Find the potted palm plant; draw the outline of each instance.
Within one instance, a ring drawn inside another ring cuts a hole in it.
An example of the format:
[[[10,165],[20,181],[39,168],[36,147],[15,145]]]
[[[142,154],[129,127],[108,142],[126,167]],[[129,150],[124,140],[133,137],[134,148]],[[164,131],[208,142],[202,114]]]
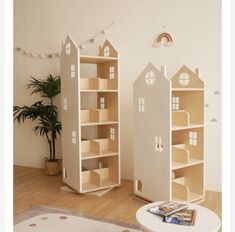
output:
[[[60,135],[62,128],[61,122],[59,120],[58,110],[54,102],[55,97],[60,93],[60,77],[49,75],[45,80],[37,79],[32,76],[26,87],[31,90],[31,94],[39,94],[42,99],[29,106],[24,105],[22,106],[14,106],[13,109],[14,121],[17,121],[18,123],[22,123],[26,120],[30,120],[36,123],[36,125],[34,128],[34,132],[42,136],[45,136],[48,143],[49,149],[49,157],[44,159],[44,170],[47,175],[55,175],[61,173],[61,159],[56,159],[55,143],[58,135]]]

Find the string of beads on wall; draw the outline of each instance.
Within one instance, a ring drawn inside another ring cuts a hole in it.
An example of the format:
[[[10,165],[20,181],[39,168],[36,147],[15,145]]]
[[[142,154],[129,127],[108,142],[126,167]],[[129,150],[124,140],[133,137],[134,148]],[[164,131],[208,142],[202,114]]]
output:
[[[47,58],[51,59],[52,58],[58,58],[60,57],[60,53],[51,53],[47,54],[34,52],[30,52],[21,47],[18,46],[14,46],[14,48],[16,51],[21,53],[26,56],[34,58],[39,58],[43,59]],[[105,35],[107,34],[109,29],[115,24],[115,21],[114,21],[111,23],[106,27],[94,36],[88,40],[81,44],[79,46],[80,49],[85,49],[87,44],[91,43],[95,43],[100,36]]]

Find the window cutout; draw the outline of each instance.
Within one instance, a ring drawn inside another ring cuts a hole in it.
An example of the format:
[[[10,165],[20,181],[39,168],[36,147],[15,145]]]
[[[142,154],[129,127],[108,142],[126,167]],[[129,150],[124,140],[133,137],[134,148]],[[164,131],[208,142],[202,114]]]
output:
[[[104,97],[100,97],[100,109],[105,109],[105,98]]]
[[[179,97],[172,97],[172,110],[179,110]]]
[[[189,132],[189,145],[193,146],[197,146],[197,132]]]
[[[138,112],[144,112],[145,110],[145,99],[143,98],[139,98],[138,101]]]
[[[188,73],[182,73],[179,78],[179,83],[183,86],[187,86],[188,85],[190,81],[190,77]]]
[[[69,55],[71,51],[71,47],[70,43],[67,43],[66,46],[66,54]]]
[[[155,136],[155,151],[163,152],[162,137]]]
[[[76,144],[76,139],[77,141],[76,136],[76,131],[72,131],[72,143],[75,144]]]
[[[104,49],[104,56],[107,57],[110,55],[110,49],[107,45]]]
[[[73,63],[71,66],[71,78],[75,78],[75,65]]]
[[[111,140],[115,140],[115,128],[110,128],[110,138]]]
[[[63,110],[66,111],[67,111],[68,107],[68,102],[67,98],[64,98],[63,101]]]
[[[156,77],[153,71],[150,71],[146,73],[145,76],[145,81],[147,85],[153,85],[155,81]]]
[[[110,79],[114,79],[115,77],[114,66],[110,66],[109,71],[109,77]]]
[[[141,192],[142,192],[142,182],[140,180],[136,180],[136,191]]]

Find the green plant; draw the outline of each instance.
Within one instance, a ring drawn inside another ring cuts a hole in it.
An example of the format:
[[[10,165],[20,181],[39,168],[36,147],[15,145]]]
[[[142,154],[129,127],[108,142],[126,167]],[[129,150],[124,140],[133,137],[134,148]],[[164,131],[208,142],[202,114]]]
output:
[[[55,143],[57,138],[57,134],[61,134],[62,127],[61,123],[58,118],[58,109],[54,104],[54,100],[56,96],[60,93],[60,77],[58,76],[53,77],[50,73],[46,80],[37,79],[32,76],[27,86],[26,84],[27,89],[32,89],[31,94],[39,94],[42,99],[36,102],[30,106],[22,105],[24,106],[14,106],[13,109],[14,121],[17,121],[18,123],[22,123],[26,120],[30,120],[37,123],[37,124],[34,128],[35,133],[42,136],[46,136],[47,141],[49,145],[50,157],[49,161],[55,162],[56,158]]]

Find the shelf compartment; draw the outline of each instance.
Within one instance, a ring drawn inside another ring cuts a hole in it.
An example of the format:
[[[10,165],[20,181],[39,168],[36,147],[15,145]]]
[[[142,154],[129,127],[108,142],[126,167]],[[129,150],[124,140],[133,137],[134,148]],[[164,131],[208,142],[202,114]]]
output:
[[[204,198],[202,194],[195,193],[190,191],[190,190],[186,183],[187,183],[186,178],[184,177],[180,177],[182,178],[178,178],[172,181],[172,186],[173,196],[172,200],[175,201],[182,201],[193,202],[197,201]]]
[[[87,159],[91,159],[96,158],[110,156],[118,155],[118,153],[114,148],[113,142],[109,139],[105,138],[103,139],[89,140],[81,141],[81,152],[82,158],[83,160]]]
[[[172,125],[175,126],[184,126],[188,127],[190,124],[190,116],[188,112],[183,110],[179,110],[175,111],[172,111]]]
[[[82,163],[83,170],[82,173],[82,192],[94,191],[96,190],[103,189],[119,185],[120,184],[118,180],[119,180],[118,164],[119,160],[117,156],[112,156],[108,157],[104,157],[90,160],[83,160]]]
[[[82,124],[85,123],[99,122],[103,122],[108,121],[108,109],[91,109],[89,110],[81,110],[81,122]]]
[[[174,98],[178,98],[178,108],[181,110],[183,110],[189,113],[190,117],[190,124],[204,124],[204,112],[205,108],[204,97],[204,91],[173,91],[172,94],[172,108],[174,105],[173,100]]]
[[[111,84],[112,81],[106,78],[102,78],[98,77],[96,78],[80,78],[80,89],[81,91],[90,90],[107,90],[111,89],[112,91]]]
[[[193,166],[173,171],[176,178],[172,180],[172,200],[183,201],[190,202],[194,202],[204,198],[204,194],[203,183],[204,182],[203,177],[203,164],[200,164]]]
[[[191,151],[192,147],[187,145],[188,144],[178,144],[172,146],[172,170],[174,170],[187,167],[189,166],[196,165],[204,162],[203,161],[203,160],[197,158],[193,158],[191,157],[192,153]]]

